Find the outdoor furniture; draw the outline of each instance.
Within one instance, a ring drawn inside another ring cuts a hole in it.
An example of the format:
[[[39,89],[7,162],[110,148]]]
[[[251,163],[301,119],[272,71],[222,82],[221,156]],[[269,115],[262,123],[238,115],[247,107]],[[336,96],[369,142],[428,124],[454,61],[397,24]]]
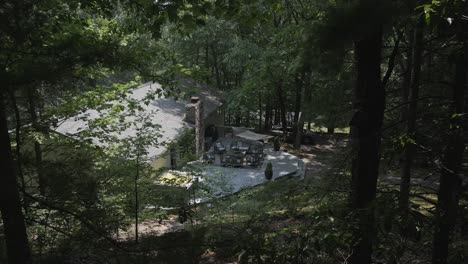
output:
[[[259,165],[260,161],[260,160],[259,156],[258,156],[254,154],[248,154],[245,159],[245,162],[247,166],[251,166],[256,167]]]
[[[245,154],[249,151],[251,145],[246,142],[242,141],[234,141],[232,142],[231,143],[231,150],[234,151],[239,151]]]
[[[215,153],[219,154],[223,154],[226,150],[226,149],[222,143],[220,142],[216,142],[214,146],[214,149]]]
[[[208,152],[203,155],[203,160],[205,163],[206,164],[210,164],[214,162],[215,158],[215,154],[212,152]]]
[[[264,146],[261,142],[253,140],[247,140],[237,138],[233,139],[222,139],[212,143],[213,144],[206,154],[206,161],[218,165],[233,167],[243,167],[247,166],[258,167],[261,163],[264,158]]]
[[[224,166],[241,167],[243,166],[244,162],[244,158],[245,158],[244,154],[243,154],[239,152],[233,152],[226,154],[223,158],[223,162],[222,162]]]

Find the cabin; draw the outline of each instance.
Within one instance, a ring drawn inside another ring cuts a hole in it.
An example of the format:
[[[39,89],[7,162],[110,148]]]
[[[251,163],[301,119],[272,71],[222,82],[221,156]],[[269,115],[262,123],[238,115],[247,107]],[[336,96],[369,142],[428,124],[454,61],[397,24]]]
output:
[[[171,87],[171,91],[177,90],[177,93],[169,92],[165,93],[161,84],[154,82],[149,82],[138,87],[129,94],[129,98],[139,103],[141,110],[137,115],[144,116],[154,124],[159,125],[158,134],[158,144],[146,148],[147,155],[154,169],[169,168],[176,168],[183,165],[177,145],[178,140],[184,139],[195,146],[195,157],[201,156],[205,148],[209,148],[211,143],[215,141],[219,132],[217,127],[224,127],[224,112],[220,92],[214,89],[198,83],[192,80],[182,79],[175,87]],[[58,133],[71,137],[75,136],[89,128],[90,121],[95,120],[107,114],[104,110],[86,109],[77,115],[60,121],[54,129]],[[137,127],[131,126],[115,135],[120,139],[135,137],[137,133]],[[137,116],[128,116],[125,121],[135,121]],[[104,144],[97,139],[92,142],[98,145]],[[195,140],[186,139],[193,135]]]

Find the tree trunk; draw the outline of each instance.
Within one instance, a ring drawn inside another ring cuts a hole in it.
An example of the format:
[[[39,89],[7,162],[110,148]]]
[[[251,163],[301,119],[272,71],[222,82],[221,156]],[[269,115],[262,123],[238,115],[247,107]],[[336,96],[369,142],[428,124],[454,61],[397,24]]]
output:
[[[264,129],[268,131],[269,130],[271,129],[272,115],[272,106],[271,102],[270,97],[271,96],[267,95],[267,100],[265,106],[265,116]]]
[[[21,149],[22,145],[21,138],[21,120],[20,111],[19,109],[14,91],[9,90],[10,99],[14,110],[16,125],[15,132],[16,150],[15,148],[16,156],[16,170],[19,175],[19,176],[21,183],[21,188],[22,190],[26,190],[26,184],[22,168],[22,160]],[[26,213],[27,207],[23,205]]]
[[[139,166],[140,159],[139,158],[139,146],[136,147],[138,147],[136,161],[136,172],[134,181],[134,185],[135,205],[135,210],[134,214],[135,218],[135,243],[138,243],[139,241],[139,232],[138,228],[139,220],[139,200],[138,189],[139,169],[140,169]]]
[[[298,84],[300,88],[297,94],[296,95],[296,110],[297,114],[295,114],[295,124],[294,122],[295,130],[295,142],[294,146],[296,149],[300,149],[300,146],[302,141],[302,137],[304,126],[304,122],[303,103],[303,99],[306,87],[308,87],[310,81],[310,77],[307,73],[307,67],[302,70],[300,82],[296,83]]]
[[[246,112],[246,121],[245,125],[246,127],[250,127],[250,112],[248,109]]]
[[[411,68],[407,69],[411,72],[411,77],[409,95],[409,104],[405,118],[407,118],[407,135],[414,140],[416,131],[417,109],[417,103],[419,96],[419,91],[421,71],[423,55],[423,43],[424,17],[421,17],[418,22],[414,35],[414,42],[411,48],[412,50],[412,63]],[[399,204],[403,217],[403,224],[407,223],[409,199],[411,175],[411,169],[416,149],[416,145],[408,141],[404,150],[402,158],[401,171],[400,196]]]
[[[274,114],[274,120],[273,125],[278,125],[280,122],[280,112],[278,108],[276,107],[276,103],[275,105],[274,112],[273,116]]]
[[[205,67],[207,72],[210,67],[209,64],[209,49],[208,44],[205,48]],[[210,83],[210,78],[208,73],[206,73],[206,84],[209,85]]]
[[[215,73],[216,80],[218,89],[222,89],[223,88],[220,76],[220,72],[218,62],[217,54],[213,45],[211,47],[213,58],[213,62]]]
[[[270,113],[269,104],[268,101],[265,106],[265,117],[264,126],[264,130],[269,130],[270,117]]]
[[[258,131],[261,132],[262,130],[262,116],[263,114],[262,109],[263,111],[262,106],[262,96],[263,95],[259,94],[259,122]]]
[[[195,65],[199,65],[200,49],[200,47],[197,47],[197,51],[196,53],[195,60],[192,64],[191,66]]]
[[[21,203],[12,154],[9,135],[3,95],[3,91],[0,91],[0,151],[2,151],[2,157],[0,160],[0,168],[2,168],[2,172],[0,175],[0,209],[2,217],[8,259],[8,263],[15,264],[31,263],[31,256],[23,214],[21,210]]]
[[[35,163],[37,173],[38,177],[39,190],[41,195],[45,195],[47,183],[43,172],[42,152],[41,145],[38,141],[34,141]],[[39,125],[39,121],[37,116],[36,99],[34,87],[28,87],[27,94],[28,92],[29,111],[31,118],[33,128],[37,132],[42,132],[42,131]]]
[[[445,150],[438,194],[438,201],[436,215],[437,222],[434,234],[432,264],[443,264],[447,263],[449,245],[451,236],[453,232],[457,216],[459,197],[461,189],[462,181],[460,173],[465,144],[463,136],[463,121],[464,105],[465,87],[467,83],[467,72],[466,57],[468,47],[466,43],[462,54],[457,54],[455,81],[453,94],[454,112],[455,116],[450,115],[451,125],[448,144]]]
[[[296,149],[300,149],[301,144],[302,140],[302,131],[304,126],[303,113],[301,112],[299,112],[298,121],[296,126],[297,128],[295,137],[295,141],[294,148]]]
[[[279,105],[280,114],[282,129],[284,134],[286,134],[287,130],[287,115],[285,101],[283,97],[282,82],[281,80],[278,84],[277,89],[277,97]]]
[[[301,76],[301,78],[296,78],[296,96],[295,101],[294,120],[293,122],[295,126],[298,122],[299,118],[299,113],[301,112],[301,108],[303,89],[302,91],[303,87],[304,77],[305,73],[303,72]]]
[[[372,204],[375,199],[380,155],[379,150],[381,142],[381,130],[385,105],[385,97],[384,88],[381,82],[381,47],[382,35],[380,26],[376,25],[375,28],[360,40],[355,42],[355,52],[357,67],[357,80],[355,88],[357,110],[353,118],[350,123],[353,137],[353,146],[356,154],[353,160],[352,169],[352,183],[353,191],[351,199],[353,207],[356,213],[358,225],[353,235],[352,254],[350,259],[350,263],[355,264],[370,264],[372,259],[372,242],[375,233],[374,220],[374,212]]]
[[[330,134],[334,134],[335,132],[335,128],[331,126],[328,126],[327,129],[327,133]]]

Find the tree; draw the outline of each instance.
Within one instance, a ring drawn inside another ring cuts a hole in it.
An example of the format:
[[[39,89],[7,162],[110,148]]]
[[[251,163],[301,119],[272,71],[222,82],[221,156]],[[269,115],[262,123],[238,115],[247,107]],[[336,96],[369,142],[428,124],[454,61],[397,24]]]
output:
[[[377,24],[370,28],[368,33],[355,42],[355,46],[357,78],[355,90],[356,98],[356,106],[357,110],[350,124],[355,142],[356,154],[352,163],[353,206],[357,211],[358,216],[357,231],[354,235],[355,240],[351,259],[351,263],[372,263],[372,242],[374,234],[373,228],[374,224],[374,220],[372,204],[376,195],[377,182],[380,154],[379,150],[381,141],[380,132],[383,120],[383,113],[385,106],[384,88],[381,82],[380,74],[382,30],[382,26]]]
[[[408,98],[406,101],[410,104],[402,109],[407,112],[402,116],[405,118],[404,122],[407,122],[406,131],[408,137],[412,139],[405,146],[402,159],[401,172],[400,197],[400,207],[403,213],[403,224],[406,224],[408,215],[409,196],[410,192],[411,169],[416,150],[416,146],[413,142],[416,131],[417,111],[417,107],[419,99],[419,91],[421,84],[421,72],[423,56],[424,26],[425,22],[424,17],[420,16],[417,20],[417,25],[414,31],[414,36],[411,36],[411,57],[408,71],[409,71],[410,80],[408,88],[404,87],[403,89],[409,89]]]
[[[31,254],[29,246],[24,219],[21,207],[21,204],[14,163],[12,156],[10,141],[8,130],[7,117],[5,109],[4,95],[2,90],[0,94],[0,131],[2,134],[0,137],[0,149],[2,152],[1,167],[5,169],[0,178],[0,187],[0,206],[8,256],[9,263],[31,263]]]
[[[30,261],[30,253],[16,179],[11,152],[8,124],[8,118],[5,108],[6,91],[11,91],[12,98],[26,89],[30,89],[30,112],[34,129],[38,129],[41,121],[36,114],[36,107],[34,103],[43,99],[35,96],[38,87],[44,83],[55,84],[68,78],[76,78],[82,76],[94,67],[111,66],[114,70],[123,65],[134,69],[142,65],[141,60],[142,49],[134,50],[134,45],[138,36],[125,31],[126,27],[111,19],[118,8],[105,1],[89,1],[85,3],[78,1],[62,1],[58,0],[36,1],[25,0],[23,1],[3,1],[1,6],[0,47],[0,79],[5,89],[1,90],[2,118],[2,143],[1,150],[5,155],[4,163],[7,172],[0,179],[0,185],[6,190],[1,192],[1,209],[7,245],[7,253],[10,263],[25,263]],[[152,17],[153,28],[157,31],[155,25],[159,26],[168,9],[177,13],[177,5],[165,5],[148,1],[148,7],[157,7],[159,12]],[[42,155],[40,144],[36,142],[37,165],[36,170],[40,177],[41,193],[45,193],[45,182],[41,164]],[[126,5],[133,5],[125,1],[121,1]]]
[[[460,195],[462,190],[461,166],[466,144],[464,137],[464,132],[466,121],[466,95],[468,64],[468,47],[466,31],[468,27],[466,21],[457,16],[458,10],[466,10],[466,3],[456,1],[450,6],[456,21],[453,26],[453,31],[456,38],[459,43],[453,54],[455,67],[452,89],[452,98],[450,110],[449,124],[448,141],[443,154],[439,189],[437,194],[436,223],[433,241],[432,263],[436,264],[445,263],[449,263],[449,245],[453,236],[456,221],[458,217]]]

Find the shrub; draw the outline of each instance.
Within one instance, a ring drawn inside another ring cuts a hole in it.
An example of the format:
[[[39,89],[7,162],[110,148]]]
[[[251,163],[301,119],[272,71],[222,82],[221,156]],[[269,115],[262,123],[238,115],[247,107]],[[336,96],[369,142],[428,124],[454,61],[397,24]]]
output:
[[[280,149],[280,141],[278,137],[274,138],[274,143],[273,141],[274,149],[275,151],[279,151]]]
[[[265,177],[267,180],[271,180],[273,176],[273,171],[272,164],[273,163],[269,162],[268,163],[265,170]]]

